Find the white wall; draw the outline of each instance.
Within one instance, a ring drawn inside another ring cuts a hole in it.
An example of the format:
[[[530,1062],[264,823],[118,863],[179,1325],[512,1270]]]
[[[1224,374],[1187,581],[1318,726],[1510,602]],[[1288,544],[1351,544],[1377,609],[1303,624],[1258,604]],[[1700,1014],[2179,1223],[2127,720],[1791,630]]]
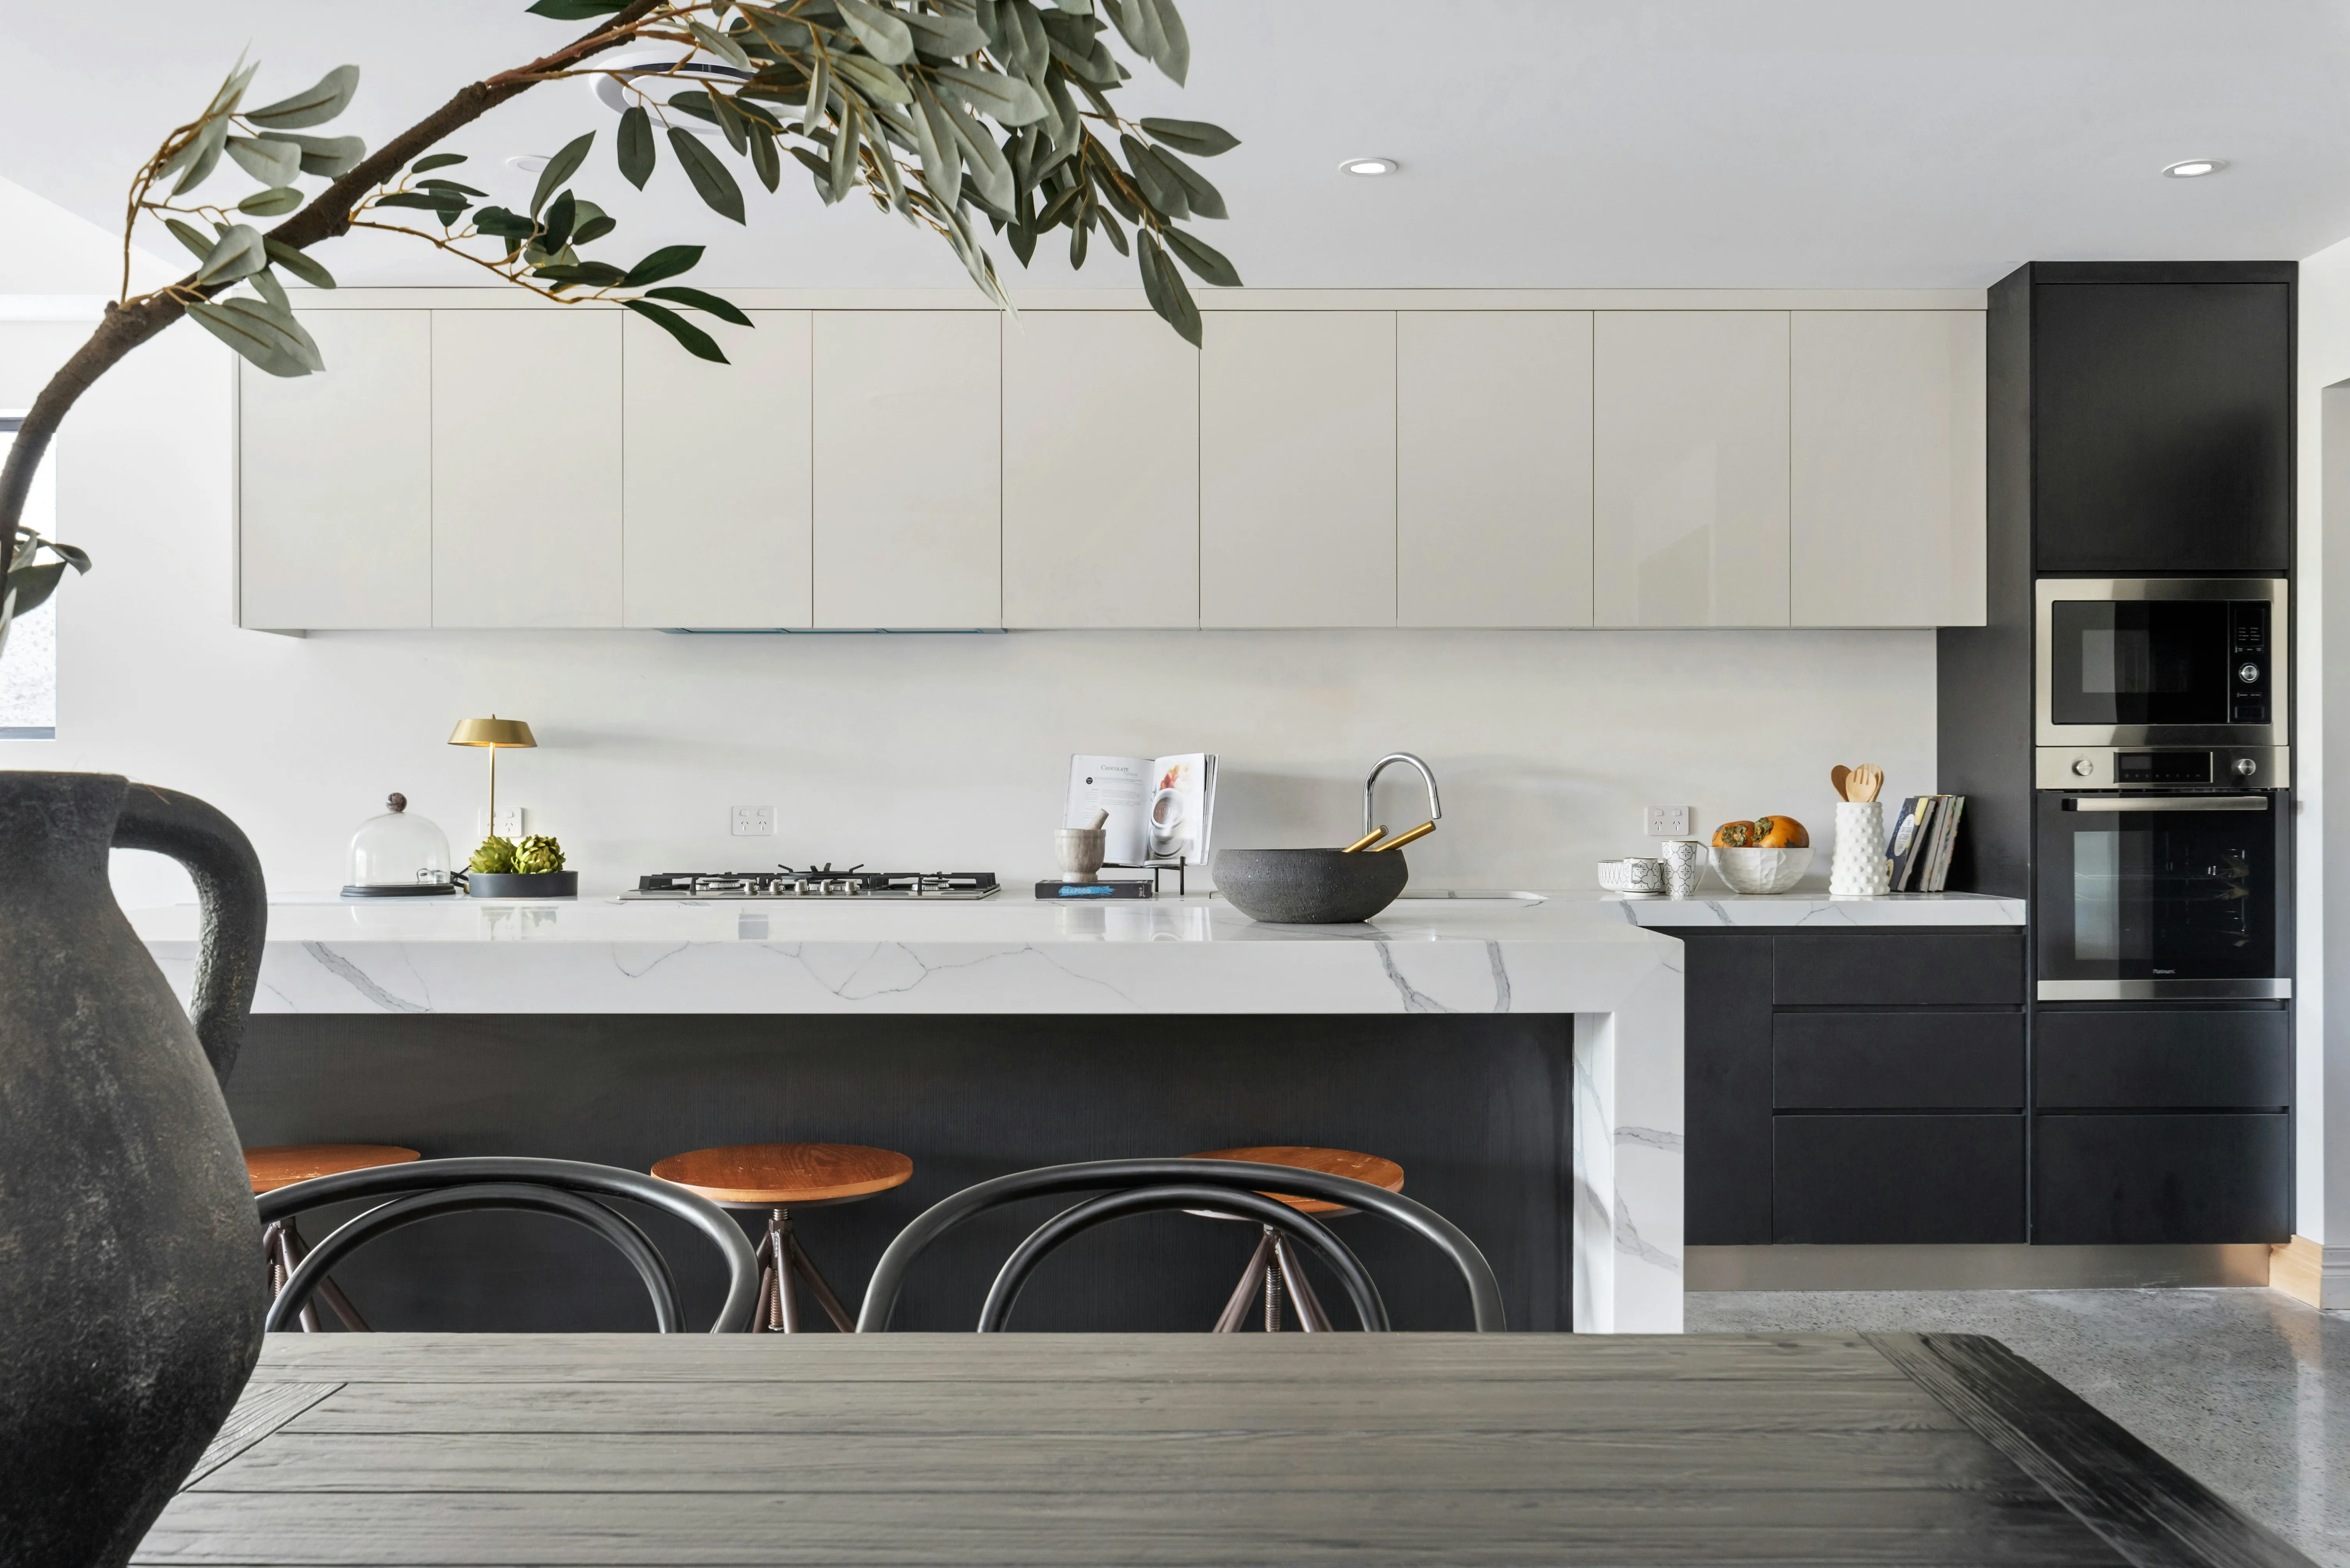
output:
[[[62,590],[58,740],[0,744],[0,766],[115,770],[202,794],[242,822],[281,891],[337,887],[348,834],[395,788],[460,840],[482,806],[484,755],[443,743],[455,719],[495,711],[532,722],[542,747],[503,759],[500,798],[529,808],[531,830],[559,833],[588,891],[615,891],[645,872],[831,860],[997,872],[1014,883],[1049,875],[1070,752],[1216,751],[1222,758],[1218,840],[1232,845],[1337,843],[1355,836],[1362,773],[1386,750],[1415,749],[1436,767],[1449,809],[1442,831],[1409,852],[1422,886],[1591,888],[1596,858],[1644,850],[1642,804],[1693,805],[1705,823],[1787,811],[1823,834],[1814,880],[1825,880],[1832,763],[1879,762],[1895,797],[1932,786],[1934,640],[1929,632],[1568,632],[1030,633],[998,636],[678,637],[654,633],[324,633],[296,640],[231,626],[231,356],[208,337],[182,325],[105,377],[67,423],[58,455],[60,528],[96,555],[97,570]],[[0,408],[21,408],[87,327],[0,320]],[[168,866],[125,855],[117,885],[132,904],[186,897]],[[727,809],[739,803],[778,806],[774,840],[730,838]],[[1397,827],[1419,820],[1420,804],[1391,769],[1380,815]]]
[[[2324,782],[2337,766],[2350,776],[2350,715],[2334,726],[2331,709],[2350,702],[2350,671],[2336,669],[2350,654],[2350,593],[2333,602],[2324,588],[2334,575],[2350,583],[2350,523],[2327,527],[2325,481],[2329,439],[2337,454],[2332,488],[2337,507],[2350,507],[2350,390],[2324,389],[2350,380],[2350,240],[2302,261],[2299,307],[2299,547],[2295,763],[2301,804],[2297,824],[2297,1232],[2329,1244],[2329,1271],[2350,1267],[2350,1019],[2328,1018],[2324,997],[2336,987],[2350,996],[2350,879],[2330,866],[2324,846],[2350,843],[2350,789],[2330,795]]]

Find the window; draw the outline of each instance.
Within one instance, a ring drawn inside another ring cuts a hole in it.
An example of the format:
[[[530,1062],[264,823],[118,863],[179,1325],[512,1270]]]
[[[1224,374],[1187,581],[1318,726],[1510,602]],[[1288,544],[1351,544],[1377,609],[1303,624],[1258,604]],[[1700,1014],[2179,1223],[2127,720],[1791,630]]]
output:
[[[57,605],[67,593],[62,589],[28,614],[16,618],[9,628],[5,650],[0,650],[0,740],[52,740],[56,737],[57,670]],[[23,522],[46,537],[56,537],[54,456],[38,470],[24,514]],[[0,417],[0,455],[5,453],[22,421],[15,417]]]

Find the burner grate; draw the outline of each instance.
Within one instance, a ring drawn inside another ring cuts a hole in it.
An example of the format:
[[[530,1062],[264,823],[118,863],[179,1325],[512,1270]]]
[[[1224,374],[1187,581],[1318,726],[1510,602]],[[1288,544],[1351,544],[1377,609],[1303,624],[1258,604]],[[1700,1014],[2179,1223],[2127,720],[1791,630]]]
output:
[[[830,863],[796,868],[785,866],[768,871],[656,874],[640,877],[637,891],[621,895],[624,899],[795,899],[876,898],[899,900],[930,898],[970,900],[992,897],[1000,889],[994,874],[983,872],[892,873],[866,870],[861,863],[837,871]]]

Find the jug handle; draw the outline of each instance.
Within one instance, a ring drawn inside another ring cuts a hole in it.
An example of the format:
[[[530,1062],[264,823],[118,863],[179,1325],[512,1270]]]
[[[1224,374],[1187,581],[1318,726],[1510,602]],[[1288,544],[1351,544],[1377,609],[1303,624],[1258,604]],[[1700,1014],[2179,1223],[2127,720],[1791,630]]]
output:
[[[238,1055],[255,990],[266,929],[267,897],[260,862],[245,836],[228,816],[199,799],[172,790],[134,783],[128,789],[112,840],[114,846],[159,852],[181,863],[193,879],[200,904],[199,953],[191,1015],[198,1039],[219,1083],[224,1086]]]

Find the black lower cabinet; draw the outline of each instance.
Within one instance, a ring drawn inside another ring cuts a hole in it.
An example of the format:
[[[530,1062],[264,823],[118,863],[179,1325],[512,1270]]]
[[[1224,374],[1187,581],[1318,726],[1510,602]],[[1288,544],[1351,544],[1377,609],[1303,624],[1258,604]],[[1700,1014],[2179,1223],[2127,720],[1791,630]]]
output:
[[[1772,1239],[1773,1007],[1773,940],[1769,935],[1707,934],[1684,941],[1686,1179],[1685,1237],[1689,1245],[1768,1245]]]
[[[2025,1240],[2024,1118],[2018,1115],[1780,1115],[1773,1119],[1773,1241],[1782,1243],[1857,1244],[2020,1242]]]
[[[2283,1112],[2206,1112],[2195,1114],[2042,1115],[2033,1127],[2033,1241],[2044,1244],[2237,1243],[2291,1240],[2291,1117]]]

